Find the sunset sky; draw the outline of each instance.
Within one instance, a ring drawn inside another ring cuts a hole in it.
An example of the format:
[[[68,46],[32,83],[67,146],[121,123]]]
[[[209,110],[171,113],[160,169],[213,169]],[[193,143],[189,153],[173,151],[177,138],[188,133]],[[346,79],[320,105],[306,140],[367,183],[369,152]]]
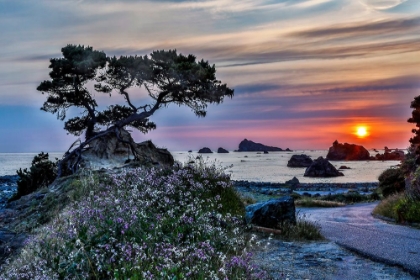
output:
[[[218,79],[236,91],[234,97],[217,106],[210,106],[206,118],[198,118],[187,108],[172,106],[160,110],[151,118],[158,126],[156,130],[146,135],[134,133],[136,141],[151,139],[156,145],[173,150],[197,150],[202,147],[236,149],[244,138],[269,145],[294,149],[328,149],[335,140],[363,145],[367,148],[407,148],[413,125],[406,122],[411,115],[410,103],[420,92],[420,0],[197,0],[193,1],[171,0],[146,1],[136,0],[60,0],[15,1],[0,0],[0,152],[17,152],[64,151],[78,138],[67,135],[63,128],[64,124],[53,115],[39,110],[46,97],[36,90],[40,82],[49,78],[49,58],[61,56],[60,49],[68,44],[88,45],[109,55],[145,55],[156,49],[176,49],[179,53],[196,55],[216,65]],[[113,99],[96,93],[102,106],[111,104]],[[150,101],[144,96],[136,96],[135,101],[140,105]],[[361,138],[356,132],[361,125],[365,127],[367,135]]]

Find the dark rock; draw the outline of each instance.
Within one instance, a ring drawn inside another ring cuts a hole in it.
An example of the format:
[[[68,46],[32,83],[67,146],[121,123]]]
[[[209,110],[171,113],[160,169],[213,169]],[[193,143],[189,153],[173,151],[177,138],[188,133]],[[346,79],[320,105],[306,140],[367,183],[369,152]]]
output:
[[[342,166],[340,166],[339,169],[351,169],[351,168],[344,165]]]
[[[329,160],[368,160],[370,159],[370,155],[368,151],[362,146],[353,144],[343,143],[345,144],[338,143],[337,139],[333,144],[334,145],[330,147],[326,158]]]
[[[256,143],[252,141],[245,139],[239,144],[239,152],[250,151],[258,151],[262,152],[267,151],[283,151],[281,148],[268,146],[264,145],[260,143]]]
[[[375,157],[372,157],[373,160],[403,160],[405,157],[404,152],[401,150],[396,149],[394,150],[386,149],[384,153],[385,154],[376,154]]]
[[[286,185],[289,185],[293,187],[294,188],[298,186],[299,186],[300,182],[299,181],[296,177],[293,177],[292,179],[285,182]]]
[[[269,152],[265,150],[264,153],[264,154],[268,154]]]
[[[320,157],[314,161],[306,170],[304,176],[307,177],[331,177],[344,176],[344,174],[343,173],[338,171],[328,160],[323,158],[324,157]]]
[[[309,156],[302,154],[300,155],[292,155],[291,159],[288,162],[287,166],[290,167],[309,167],[313,162],[313,161]]]
[[[290,152],[293,151],[288,148],[287,147],[285,151],[288,151]]]
[[[219,147],[217,151],[217,153],[228,153],[230,152],[225,149],[221,147]]]
[[[210,148],[206,147],[205,147],[201,149],[197,152],[200,153],[213,153]]]
[[[246,213],[245,218],[247,223],[269,228],[278,228],[280,224],[287,221],[294,224],[296,223],[295,207],[294,203],[294,199],[290,196],[280,198],[276,199],[272,199],[268,201],[250,205],[246,207]]]
[[[192,150],[188,150],[188,153],[192,153]]]

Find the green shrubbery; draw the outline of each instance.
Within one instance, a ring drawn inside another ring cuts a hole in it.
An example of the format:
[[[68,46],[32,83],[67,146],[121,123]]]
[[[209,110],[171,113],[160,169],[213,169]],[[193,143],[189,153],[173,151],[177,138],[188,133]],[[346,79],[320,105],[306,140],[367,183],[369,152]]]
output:
[[[29,171],[26,167],[24,170],[20,169],[17,172],[19,178],[17,184],[17,192],[9,201],[16,200],[23,196],[31,193],[41,188],[46,187],[53,182],[56,177],[56,172],[57,162],[50,161],[48,153],[41,152],[33,158],[31,168],[30,166]]]
[[[381,173],[378,179],[379,181],[379,190],[385,198],[391,195],[396,193],[403,192],[405,188],[405,180],[403,170],[400,168],[390,168]]]

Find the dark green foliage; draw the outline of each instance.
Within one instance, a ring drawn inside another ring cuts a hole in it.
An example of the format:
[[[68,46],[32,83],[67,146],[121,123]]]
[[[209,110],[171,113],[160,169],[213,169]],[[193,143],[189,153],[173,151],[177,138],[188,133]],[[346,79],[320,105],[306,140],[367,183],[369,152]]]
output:
[[[405,180],[403,172],[400,168],[391,168],[386,170],[378,177],[379,183],[379,189],[383,196],[386,197],[395,193],[401,192],[405,190]]]
[[[410,222],[419,223],[420,221],[420,201],[412,198],[412,197],[406,195],[402,195],[394,207],[394,211],[396,212],[398,218],[398,222],[404,223],[405,222]]]
[[[56,171],[57,163],[50,161],[48,153],[41,152],[40,154],[36,155],[32,161],[32,164],[29,170],[26,167],[24,170],[20,169],[17,172],[19,178],[17,184],[17,191],[16,195],[11,198],[10,201],[16,200],[23,196],[31,193],[41,188],[46,187],[53,182],[56,177]]]
[[[51,80],[42,82],[37,89],[42,92],[48,94],[48,98],[41,109],[47,112],[56,113],[60,120],[65,120],[67,109],[71,107],[82,108],[82,116],[69,119],[65,122],[65,128],[70,134],[81,135],[86,129],[86,139],[93,137],[101,128],[115,126],[119,128],[131,126],[145,133],[156,128],[155,124],[149,121],[149,117],[158,109],[172,103],[180,106],[184,105],[192,109],[197,116],[202,117],[206,115],[207,104],[223,102],[224,96],[233,97],[233,90],[215,78],[216,68],[204,60],[196,61],[196,57],[192,55],[185,56],[173,50],[166,51],[162,50],[153,52],[148,56],[136,56],[106,57],[104,52],[94,50],[90,47],[71,45],[62,48],[63,58],[54,58],[50,60],[50,74]],[[115,104],[102,111],[97,110],[98,105],[92,92],[87,87],[87,83],[94,83],[95,91],[111,95],[114,91],[123,96],[128,106]],[[128,90],[135,87],[144,89],[152,99],[152,103],[139,106],[132,103]]]
[[[84,129],[87,129],[86,134],[87,138],[91,137],[95,129],[96,117],[96,108],[98,104],[86,86],[87,83],[96,77],[98,70],[106,66],[106,56],[104,52],[94,50],[90,47],[72,45],[68,45],[61,50],[64,58],[51,58],[49,68],[53,69],[50,73],[51,80],[42,82],[36,90],[49,94],[47,100],[43,105],[41,109],[47,112],[56,113],[58,118],[63,121],[66,117],[66,112],[69,107],[75,107],[83,109],[82,117],[68,120],[65,127],[68,132],[75,135],[81,135]]]
[[[410,108],[411,108],[415,109],[412,111],[412,117],[407,120],[409,121],[407,122],[416,124],[417,129],[411,129],[414,134],[414,135],[409,141],[415,149],[415,154],[420,154],[420,145],[419,147],[420,141],[420,96],[416,96],[418,97],[415,97],[411,104]]]

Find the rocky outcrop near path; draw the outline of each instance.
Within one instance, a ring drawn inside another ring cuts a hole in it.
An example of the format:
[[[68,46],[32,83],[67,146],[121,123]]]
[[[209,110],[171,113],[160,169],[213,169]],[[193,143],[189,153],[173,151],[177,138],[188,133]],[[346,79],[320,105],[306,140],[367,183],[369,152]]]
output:
[[[270,228],[278,228],[281,223],[288,222],[295,224],[296,222],[295,207],[293,198],[289,196],[285,196],[277,199],[272,199],[268,201],[250,205],[246,207],[246,212],[245,219],[248,224],[252,224],[263,227]]]
[[[307,177],[331,177],[344,176],[344,174],[343,173],[338,171],[328,160],[323,158],[324,157],[320,157],[314,161],[306,170],[304,176]]]
[[[336,140],[330,148],[326,157],[329,160],[368,160],[370,159],[370,155],[368,151],[363,146],[359,145],[344,143],[345,144],[340,143]]]
[[[239,152],[252,152],[279,151],[283,151],[283,149],[277,147],[267,146],[260,143],[256,143],[250,140],[245,139],[239,143]]]
[[[309,156],[302,154],[300,155],[292,155],[291,159],[288,162],[287,166],[290,167],[309,167],[313,162],[313,161]]]

